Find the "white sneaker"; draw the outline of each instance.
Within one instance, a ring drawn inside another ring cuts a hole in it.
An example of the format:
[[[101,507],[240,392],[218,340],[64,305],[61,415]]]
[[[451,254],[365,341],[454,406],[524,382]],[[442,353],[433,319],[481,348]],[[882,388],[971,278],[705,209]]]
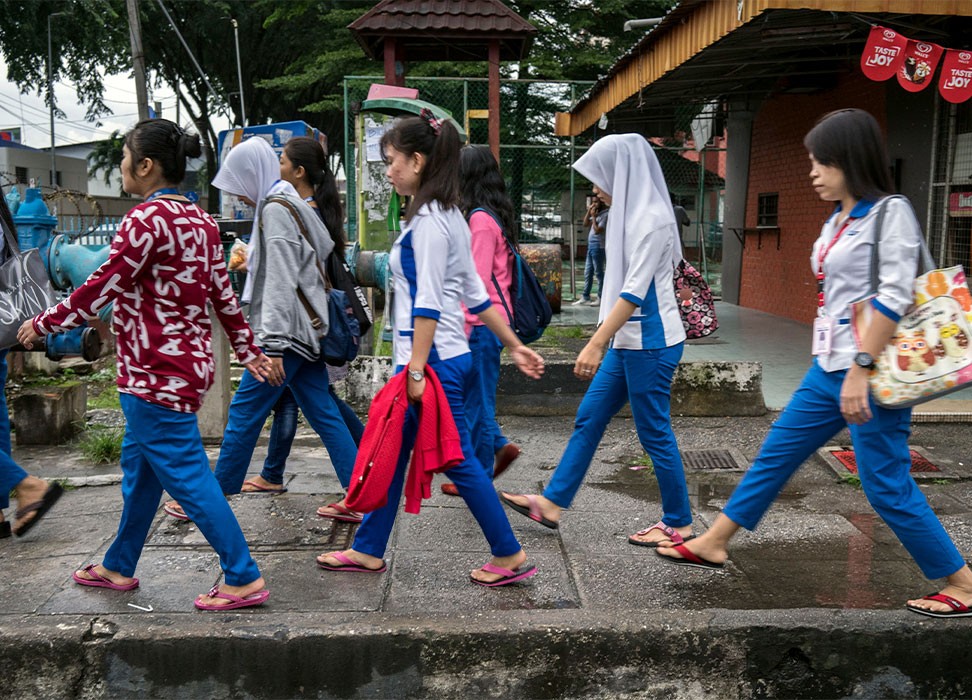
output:
[[[586,304],[593,307],[598,307],[600,304],[600,300],[598,299],[592,299]]]
[[[591,303],[590,299],[579,298],[577,299],[571,303],[572,306],[587,305]]]

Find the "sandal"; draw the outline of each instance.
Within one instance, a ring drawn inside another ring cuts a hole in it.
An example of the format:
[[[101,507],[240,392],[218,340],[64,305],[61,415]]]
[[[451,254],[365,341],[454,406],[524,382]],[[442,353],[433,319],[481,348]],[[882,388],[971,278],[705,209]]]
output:
[[[499,498],[503,503],[515,511],[522,514],[544,526],[551,529],[559,529],[559,523],[548,519],[542,515],[537,499],[536,495],[522,495],[527,499],[529,506],[523,506],[511,500],[510,496],[515,495],[499,492]]]
[[[674,529],[659,521],[659,522],[628,537],[628,543],[637,546],[656,548],[661,545],[670,547],[674,545],[679,545],[695,538],[694,534],[684,537]],[[644,541],[635,539],[640,536],[642,537],[654,530],[658,530],[664,533],[668,538],[672,545],[664,545],[665,540],[657,541]]]
[[[80,570],[92,578],[87,578],[79,576],[78,571],[72,572],[72,578],[77,584],[85,586],[106,588],[117,591],[129,591],[133,590],[139,586],[139,580],[135,577],[129,584],[117,584],[94,570],[95,564],[88,565]]]
[[[342,505],[338,501],[317,509],[316,513],[319,517],[332,519],[340,522],[357,523],[361,523],[363,519],[363,515],[356,511],[351,510]],[[325,512],[326,507],[337,512],[333,513]]]
[[[470,580],[475,584],[486,587],[496,587],[508,585],[534,576],[537,572],[537,566],[531,566],[524,570],[523,565],[515,570],[511,570],[488,563],[481,567],[481,571],[502,576],[498,579],[493,581],[482,581],[470,575]]]
[[[13,534],[20,538],[32,529],[59,499],[63,495],[64,489],[59,483],[54,482],[49,485],[44,494],[39,500],[18,509],[15,514],[15,523],[12,529]],[[21,524],[16,524],[32,513],[32,518]]]
[[[383,561],[381,566],[376,569],[365,566],[356,562],[342,552],[337,552],[323,555],[317,558],[317,563],[320,568],[330,571],[341,571],[361,573],[384,573],[387,569],[387,564]],[[331,557],[342,563],[338,565],[327,564],[322,558],[327,556]]]
[[[231,601],[223,605],[218,605],[210,603],[201,603],[200,599],[205,596],[199,596],[194,602],[195,607],[200,610],[208,611],[229,610],[262,605],[268,599],[270,594],[268,590],[264,589],[255,593],[242,597],[220,591],[218,583],[205,595],[211,598],[216,598]]]

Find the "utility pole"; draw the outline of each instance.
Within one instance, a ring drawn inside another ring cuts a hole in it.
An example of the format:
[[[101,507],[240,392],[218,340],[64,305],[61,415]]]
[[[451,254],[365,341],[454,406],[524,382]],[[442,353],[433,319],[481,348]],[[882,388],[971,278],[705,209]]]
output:
[[[140,18],[138,6],[138,0],[126,0],[129,23],[133,67],[135,78],[139,120],[148,119],[148,100],[146,84],[146,75],[144,53],[142,43],[142,38]]]

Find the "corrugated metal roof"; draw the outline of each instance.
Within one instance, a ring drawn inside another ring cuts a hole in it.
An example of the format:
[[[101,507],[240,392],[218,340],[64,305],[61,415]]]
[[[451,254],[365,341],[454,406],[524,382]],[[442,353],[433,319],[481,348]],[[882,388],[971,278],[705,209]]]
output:
[[[514,60],[525,57],[533,38],[537,33],[537,29],[498,0],[383,0],[348,26],[368,55],[378,59],[382,56],[384,37],[395,37],[398,46],[403,46],[409,60],[464,60],[485,60],[486,56],[478,57],[479,53],[484,52],[489,40],[499,40],[501,44],[501,59]],[[429,41],[435,38],[464,43],[462,47],[453,47],[441,42]]]
[[[787,57],[802,52],[825,51],[839,46],[840,38],[791,35],[788,45],[780,42],[770,51],[760,43],[761,26],[755,20],[786,18],[797,28],[801,23],[810,26],[847,21],[855,22],[859,31],[848,32],[845,41],[863,43],[869,20],[880,24],[883,20],[907,33],[910,25],[916,30],[924,23],[923,18],[942,19],[972,16],[972,0],[683,0],[670,11],[661,22],[615,63],[609,71],[569,113],[557,115],[556,130],[557,135],[578,135],[590,127],[600,118],[637,94],[639,101],[654,92],[665,92],[664,100],[683,99],[694,89],[699,101],[730,93],[732,84],[760,77],[756,59],[778,57],[783,68]],[[735,51],[732,57],[722,53],[718,65],[703,75],[712,83],[706,87],[699,71],[681,76],[683,66],[690,65],[703,71],[716,44],[720,51]],[[680,81],[686,84],[678,89],[672,87]],[[804,57],[822,61],[825,56]]]

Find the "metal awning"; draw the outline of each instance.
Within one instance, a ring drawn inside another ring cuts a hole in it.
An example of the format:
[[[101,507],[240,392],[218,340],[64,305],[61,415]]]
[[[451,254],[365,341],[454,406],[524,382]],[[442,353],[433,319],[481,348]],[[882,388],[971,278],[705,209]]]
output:
[[[558,114],[555,129],[557,135],[579,135],[594,125],[603,114],[609,114],[614,129],[624,129],[626,123],[673,118],[679,110],[690,115],[712,100],[731,98],[761,98],[776,92],[816,92],[835,84],[839,75],[855,70],[872,24],[888,26],[912,38],[931,41],[950,48],[969,48],[972,35],[972,0],[716,0],[683,0],[608,72],[570,112]]]

